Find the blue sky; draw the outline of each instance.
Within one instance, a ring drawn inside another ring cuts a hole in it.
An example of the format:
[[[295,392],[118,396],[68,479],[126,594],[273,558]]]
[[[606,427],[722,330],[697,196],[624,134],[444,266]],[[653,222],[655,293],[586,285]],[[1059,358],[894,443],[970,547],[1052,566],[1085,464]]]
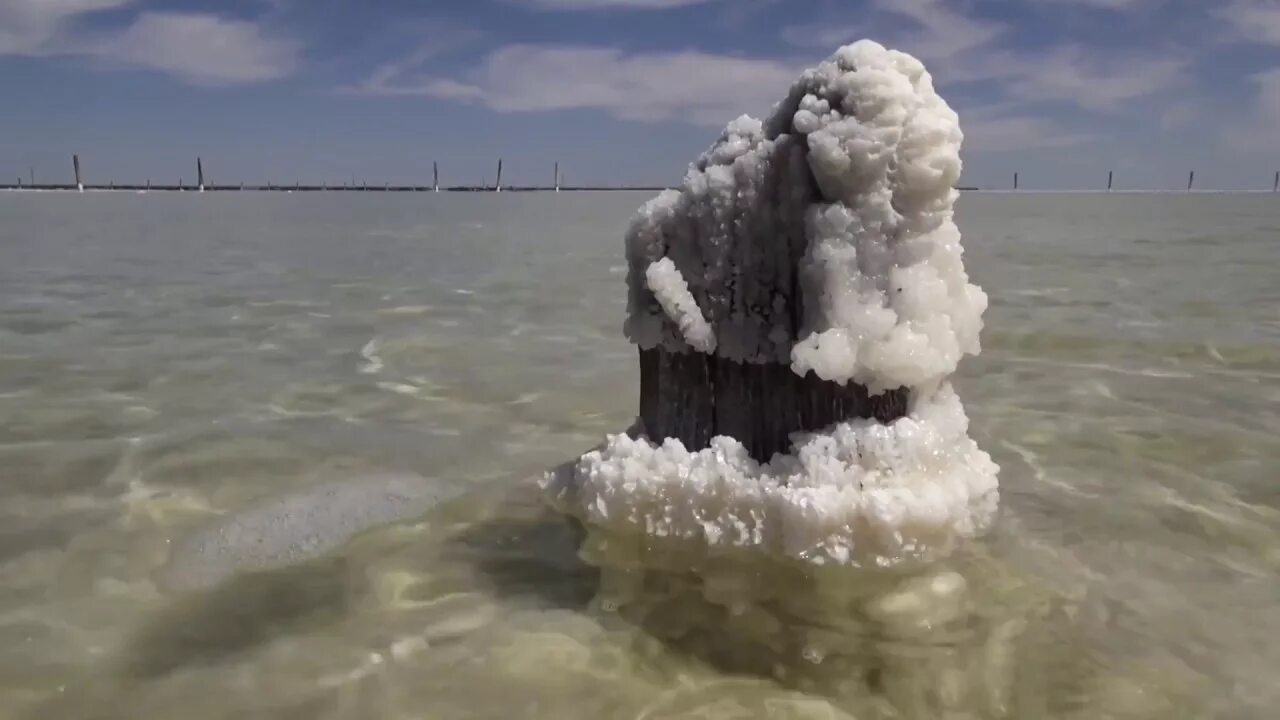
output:
[[[38,181],[67,181],[72,151],[82,155],[90,181],[192,178],[199,153],[212,181],[426,181],[437,159],[445,182],[478,183],[490,177],[500,155],[511,183],[546,182],[557,159],[570,183],[665,183],[678,181],[688,163],[739,113],[761,114],[784,94],[794,74],[846,43],[866,36],[924,59],[965,128],[965,183],[1003,187],[1017,169],[1026,188],[1098,187],[1113,168],[1120,188],[1179,188],[1193,167],[1200,187],[1267,188],[1280,164],[1280,0],[223,0],[0,0],[0,171],[9,183],[35,166]]]

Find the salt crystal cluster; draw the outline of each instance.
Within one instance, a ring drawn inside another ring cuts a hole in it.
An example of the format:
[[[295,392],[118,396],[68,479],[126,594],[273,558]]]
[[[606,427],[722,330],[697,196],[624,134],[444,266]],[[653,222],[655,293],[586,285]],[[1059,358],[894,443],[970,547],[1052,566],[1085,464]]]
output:
[[[640,210],[627,233],[629,303],[625,334],[641,348],[710,353],[737,362],[789,364],[795,373],[866,386],[872,394],[907,386],[912,398],[908,416],[884,425],[872,419],[843,422],[819,432],[794,436],[792,452],[757,464],[735,438],[719,437],[696,452],[669,438],[659,446],[642,437],[614,435],[570,469],[548,475],[544,485],[563,508],[610,532],[702,539],[709,546],[754,547],[775,555],[820,563],[884,566],[940,553],[988,526],[996,510],[996,465],[967,435],[968,420],[948,381],[964,354],[977,354],[987,296],[967,279],[954,212],[962,137],[956,114],[934,90],[930,76],[918,59],[862,40],[805,73],[764,123],[744,116],[730,123],[719,140],[690,167],[680,189],[662,192]]]

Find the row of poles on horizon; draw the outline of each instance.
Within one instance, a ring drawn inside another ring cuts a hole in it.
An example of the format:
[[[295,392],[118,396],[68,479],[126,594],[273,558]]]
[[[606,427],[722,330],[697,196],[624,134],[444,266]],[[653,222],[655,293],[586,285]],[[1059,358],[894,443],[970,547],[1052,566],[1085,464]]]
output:
[[[499,157],[495,182],[493,186],[465,187],[460,189],[480,189],[501,192],[503,188],[502,181],[503,160]],[[72,156],[76,190],[82,191],[86,188],[82,179],[80,158],[77,154]],[[202,159],[196,157],[197,183],[194,189],[201,192],[206,189]],[[561,188],[561,176],[558,161],[554,164],[554,180],[552,188],[558,193]],[[433,162],[433,183],[430,190],[440,192],[438,163]],[[355,188],[353,179],[352,185],[330,188],[326,182],[320,189],[369,189],[366,181],[361,188]],[[1195,171],[1191,170],[1189,174],[1186,188],[1188,192],[1194,191]],[[1106,190],[1112,192],[1114,184],[1114,171],[1108,171]],[[1280,192],[1280,171],[1276,171],[1274,178],[1272,192]],[[1013,172],[1012,190],[1019,190],[1020,172]],[[30,187],[35,188],[35,169],[31,168]],[[287,189],[287,186],[278,186],[268,183],[265,187],[269,189]],[[176,189],[185,190],[184,182],[180,179]],[[145,189],[152,189],[150,178],[145,184]],[[417,186],[407,186],[402,189],[424,189]],[[245,190],[245,185],[242,181],[237,188]],[[17,187],[22,188],[22,179],[19,177]],[[392,188],[388,183],[383,186],[384,190]],[[295,188],[302,187],[300,183],[295,183]],[[109,187],[114,188],[115,184],[111,183]]]
[[[81,161],[78,154],[73,154],[72,161],[74,176],[74,189],[83,192],[87,185],[83,181]],[[498,161],[495,182],[492,186],[485,184],[478,188],[500,193],[503,189],[502,181],[503,161],[500,157]],[[197,184],[193,189],[204,192],[206,186],[202,158],[196,157]],[[562,177],[558,161],[554,163],[554,179],[551,188],[558,193],[561,188]],[[437,192],[441,191],[438,163],[433,161],[433,183],[430,190]],[[356,188],[354,181],[349,185],[329,187],[327,182],[321,185],[321,189],[368,189],[368,183],[364,182],[360,188]],[[36,188],[34,165],[30,170],[30,188]],[[268,183],[265,187],[272,189],[288,189],[288,186],[281,186]],[[184,181],[180,179],[176,187],[178,189],[186,189]],[[147,178],[145,189],[152,189],[151,179]],[[19,176],[17,186],[23,188],[22,180]],[[245,184],[241,182],[237,189],[245,189]],[[391,187],[389,183],[384,183],[383,190]],[[293,186],[297,188],[303,187],[299,181]],[[417,186],[411,186],[413,190],[424,189]],[[115,188],[115,183],[111,182],[108,187]],[[54,188],[65,187],[60,185],[50,185]]]
[[[1195,176],[1195,170],[1189,172],[1186,190],[1189,192],[1194,190]],[[1274,176],[1272,192],[1280,192],[1280,171],[1276,171]],[[1108,171],[1106,190],[1112,192],[1114,184],[1114,171]],[[1014,171],[1012,189],[1019,190],[1020,173]]]

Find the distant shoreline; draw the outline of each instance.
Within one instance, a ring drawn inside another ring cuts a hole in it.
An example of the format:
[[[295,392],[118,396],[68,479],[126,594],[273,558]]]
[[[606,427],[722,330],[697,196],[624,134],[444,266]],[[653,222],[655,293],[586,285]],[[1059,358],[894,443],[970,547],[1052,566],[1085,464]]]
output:
[[[432,186],[410,185],[348,186],[303,185],[206,185],[202,190],[199,186],[181,185],[110,184],[106,185],[85,185],[83,190],[97,192],[418,192],[425,193],[442,192],[558,192],[605,191],[661,191],[669,188],[658,186],[563,186],[558,189],[544,186],[504,186],[498,191],[491,186],[442,186],[437,190]],[[78,192],[79,188],[73,184],[32,185],[0,184],[0,190],[35,192]]]
[[[299,185],[288,186],[268,185],[210,185],[201,190],[198,186],[121,184],[117,185],[84,185],[83,192],[129,192],[138,193],[161,192],[276,192],[291,193],[296,192],[449,193],[568,192],[658,192],[672,188],[661,186],[564,186],[558,189],[545,186],[503,186],[500,192],[489,186],[453,186],[436,188],[416,185],[349,186]],[[1149,195],[1276,194],[1273,190],[1157,189],[1003,189],[962,186],[954,189],[967,193],[1023,195],[1047,194]],[[25,192],[80,192],[74,184],[33,185],[0,184],[0,191]]]

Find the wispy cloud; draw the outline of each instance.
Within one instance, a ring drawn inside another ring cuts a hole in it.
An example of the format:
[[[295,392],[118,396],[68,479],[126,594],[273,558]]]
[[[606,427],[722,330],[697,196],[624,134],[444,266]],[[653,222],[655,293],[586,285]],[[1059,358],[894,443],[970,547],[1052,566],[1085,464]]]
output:
[[[1184,129],[1195,125],[1202,112],[1201,104],[1189,100],[1179,100],[1166,107],[1160,116],[1159,125],[1162,130],[1168,132]]]
[[[158,71],[191,83],[205,85],[251,83],[277,79],[291,74],[299,64],[301,48],[297,42],[270,34],[254,22],[228,19],[204,13],[142,12],[121,28],[105,30],[85,27],[85,21],[106,10],[124,10],[133,4],[132,0],[0,0],[0,54],[84,57],[103,67],[133,67]]]
[[[1238,38],[1262,44],[1280,46],[1280,0],[1230,0],[1217,9],[1216,14],[1229,25]]]
[[[488,36],[484,31],[452,23],[435,21],[418,25],[415,29],[416,48],[403,56],[378,66],[368,76],[358,83],[337,88],[338,93],[349,94],[392,95],[410,95],[423,94],[423,86],[433,81],[426,73],[430,61],[468,47]]]
[[[0,0],[0,54],[47,54],[56,39],[74,25],[77,20],[97,12],[121,8],[130,4],[133,0]]]
[[[1161,0],[1038,0],[1043,3],[1065,5],[1076,5],[1118,11],[1130,10],[1143,5],[1154,5]]]
[[[1014,104],[1003,103],[959,110],[964,137],[964,149],[971,152],[1002,152],[1038,148],[1066,147],[1083,143],[1093,138],[1090,134],[1072,130],[1054,119],[1021,113]]]
[[[1156,55],[1125,57],[1074,46],[1062,46],[1046,54],[1019,58],[1014,65],[1016,69],[1007,83],[1006,90],[1013,97],[1032,101],[1069,103],[1091,110],[1115,110],[1127,101],[1164,92],[1182,80],[1189,61],[1184,57]]]
[[[870,34],[873,30],[891,45],[909,52],[925,61],[950,59],[970,50],[988,45],[1008,29],[1003,24],[971,17],[956,10],[954,5],[940,0],[873,0],[872,8],[882,14],[908,19],[913,26],[910,30],[884,32],[879,23],[867,22],[850,23],[830,22],[818,22],[789,26],[782,30],[784,40],[796,46],[828,49],[837,44],[849,42]]]
[[[620,119],[635,121],[675,120],[716,127],[744,112],[762,114],[785,93],[801,68],[778,61],[693,52],[662,52],[627,54],[612,48],[566,45],[510,45],[489,53],[475,70],[459,78],[381,76],[361,86],[367,93],[393,95],[421,95],[478,103],[501,112],[528,112],[579,109],[600,110]]]
[[[1257,89],[1253,105],[1247,109],[1243,117],[1237,122],[1228,123],[1223,129],[1223,138],[1226,145],[1235,149],[1250,153],[1263,152],[1280,152],[1280,134],[1276,130],[1276,118],[1280,117],[1280,66],[1255,75],[1251,78]]]
[[[1128,54],[1070,43],[1034,51],[1009,49],[1010,27],[1002,22],[972,16],[961,9],[963,5],[942,0],[872,0],[875,11],[853,25],[832,22],[793,26],[783,29],[783,39],[795,45],[824,47],[869,35],[884,38],[888,44],[914,54],[929,65],[941,87],[972,83],[988,83],[1008,103],[1031,105],[1050,103],[1073,105],[1089,111],[1115,111],[1131,100],[1165,92],[1181,83],[1190,61],[1184,55],[1148,50]],[[1031,116],[1009,117],[1001,121],[1010,138],[1045,136],[1048,126]],[[1074,3],[1121,9],[1156,3],[1160,0],[1039,0],[1048,3]]]
[[[654,10],[716,2],[718,0],[505,0],[510,3],[552,10],[591,10],[614,9]]]

